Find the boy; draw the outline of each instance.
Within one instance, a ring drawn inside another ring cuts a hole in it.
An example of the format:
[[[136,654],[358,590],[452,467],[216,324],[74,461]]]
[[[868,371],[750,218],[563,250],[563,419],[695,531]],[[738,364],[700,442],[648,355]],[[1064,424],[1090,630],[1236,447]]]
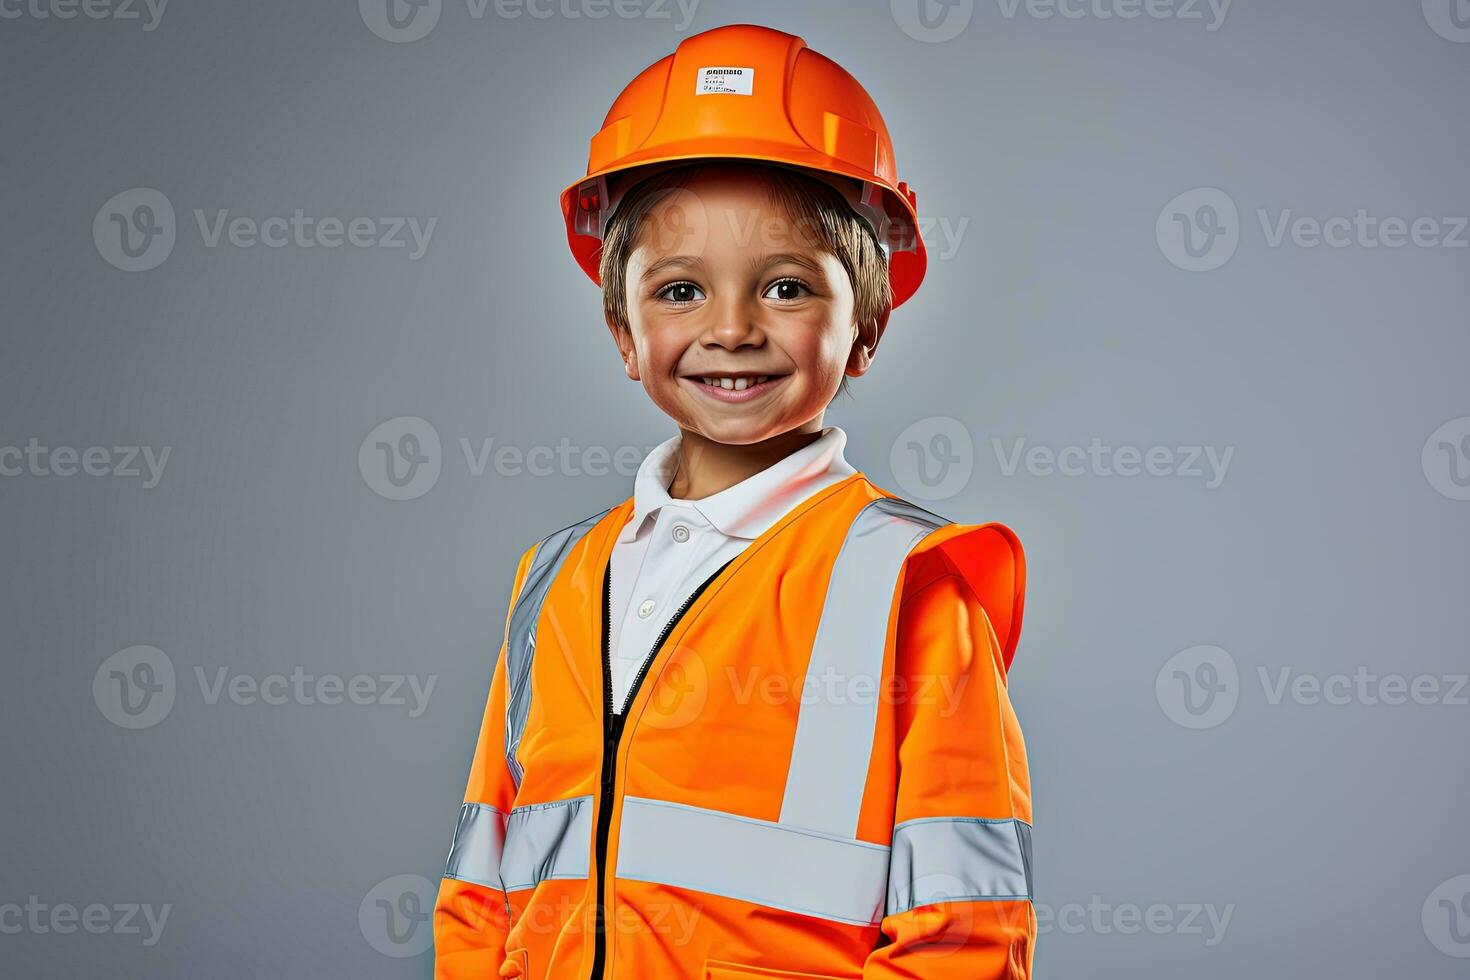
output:
[[[691,37],[628,85],[593,142],[588,174],[562,195],[570,245],[581,266],[604,287],[605,316],[625,368],[680,430],[642,463],[631,499],[544,538],[522,553],[482,728],[435,912],[437,978],[801,979],[1030,978],[1036,922],[1031,903],[1030,800],[1024,746],[1004,685],[1020,626],[1024,573],[1019,543],[1002,525],[956,525],[876,487],[843,459],[844,432],[821,421],[840,384],[867,371],[892,309],[915,291],[926,265],[911,192],[896,179],[889,137],[875,107],[851,76],[789,34],[741,24]]]

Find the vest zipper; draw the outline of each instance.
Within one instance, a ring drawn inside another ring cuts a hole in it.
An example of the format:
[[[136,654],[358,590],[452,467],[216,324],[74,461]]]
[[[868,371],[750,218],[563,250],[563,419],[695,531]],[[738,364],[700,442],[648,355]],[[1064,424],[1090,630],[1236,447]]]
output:
[[[590,980],[604,980],[606,954],[605,909],[602,898],[606,873],[606,863],[616,771],[616,756],[628,708],[636,696],[646,674],[665,640],[687,610],[734,559],[732,558],[713,573],[684,601],[659,634],[649,654],[644,660],[635,676],[625,701],[623,711],[614,713],[610,652],[610,625],[611,605],[610,560],[604,571],[601,642],[604,703],[604,738],[598,818],[596,833],[596,863],[595,950]]]

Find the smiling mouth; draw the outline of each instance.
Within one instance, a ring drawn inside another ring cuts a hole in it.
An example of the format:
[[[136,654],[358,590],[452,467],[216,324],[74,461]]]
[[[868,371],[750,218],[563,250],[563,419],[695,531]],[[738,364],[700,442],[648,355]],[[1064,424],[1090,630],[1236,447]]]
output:
[[[686,375],[680,377],[702,393],[724,402],[740,402],[760,397],[777,386],[788,375],[780,374],[741,374],[737,375]]]
[[[725,376],[721,375],[699,376],[684,376],[689,380],[696,381],[707,386],[739,391],[784,376],[782,375],[750,375]]]

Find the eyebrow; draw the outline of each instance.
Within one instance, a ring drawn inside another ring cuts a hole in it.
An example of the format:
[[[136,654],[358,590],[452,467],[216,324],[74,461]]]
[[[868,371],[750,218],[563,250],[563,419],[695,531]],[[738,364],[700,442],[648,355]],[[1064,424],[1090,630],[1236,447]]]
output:
[[[779,253],[768,256],[752,256],[750,264],[752,269],[762,268],[787,262],[798,265],[819,276],[823,274],[822,268],[809,257],[796,253]]]
[[[802,267],[817,277],[823,277],[825,273],[821,266],[808,257],[798,253],[785,252],[768,255],[751,255],[749,266],[753,271],[788,262]],[[666,270],[675,267],[703,268],[705,264],[703,257],[695,255],[675,255],[664,257],[650,264],[638,278],[641,283],[657,277]]]
[[[704,263],[703,257],[684,255],[675,255],[662,258],[650,264],[643,272],[640,277],[640,282],[654,278],[666,269],[676,266],[685,267],[702,267]]]

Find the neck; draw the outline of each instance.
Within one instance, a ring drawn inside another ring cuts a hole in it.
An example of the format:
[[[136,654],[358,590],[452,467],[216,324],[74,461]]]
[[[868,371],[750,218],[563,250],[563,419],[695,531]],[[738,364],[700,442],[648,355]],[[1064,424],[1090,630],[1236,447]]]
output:
[[[722,491],[756,474],[820,438],[823,427],[822,417],[818,417],[799,427],[762,441],[745,445],[724,444],[682,428],[677,469],[668,491],[671,498],[698,500]]]

